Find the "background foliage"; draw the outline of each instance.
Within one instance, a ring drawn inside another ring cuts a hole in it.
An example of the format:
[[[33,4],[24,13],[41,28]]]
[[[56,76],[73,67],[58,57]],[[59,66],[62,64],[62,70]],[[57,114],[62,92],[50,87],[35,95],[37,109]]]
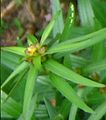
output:
[[[1,116],[2,120],[6,119],[21,120],[106,120],[106,51],[106,6],[106,0],[80,0],[70,2],[68,9],[67,15],[64,15],[61,6],[61,2],[58,0],[51,0],[52,18],[45,29],[41,31],[41,35],[36,37],[36,34],[27,34],[27,43],[18,42],[18,46],[6,47],[1,47],[1,106]],[[19,41],[21,41],[20,36],[23,31],[20,21],[15,20],[15,24],[18,26],[19,34]],[[1,29],[2,34],[9,26],[2,20]],[[19,0],[17,4],[22,4],[24,1]]]

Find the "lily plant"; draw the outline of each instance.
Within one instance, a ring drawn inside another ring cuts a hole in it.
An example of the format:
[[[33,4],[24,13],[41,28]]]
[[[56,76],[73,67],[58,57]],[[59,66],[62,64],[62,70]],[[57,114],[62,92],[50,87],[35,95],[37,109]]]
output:
[[[80,37],[69,39],[71,40],[64,40],[66,41],[59,39],[55,39],[51,41],[49,41],[48,37],[50,34],[52,30],[59,15],[59,13],[53,17],[51,21],[45,29],[42,35],[41,40],[39,40],[33,35],[28,35],[28,41],[27,39],[28,45],[24,47],[13,46],[11,47],[2,47],[1,50],[2,52],[6,52],[14,54],[18,56],[20,56],[19,64],[18,65],[12,72],[6,80],[2,83],[1,87],[2,91],[8,84],[12,79],[14,82],[14,78],[19,76],[18,75],[20,74],[27,75],[26,80],[24,94],[23,100],[22,109],[20,116],[25,120],[30,120],[34,112],[35,107],[37,106],[33,103],[35,103],[35,99],[38,95],[39,93],[35,91],[35,85],[39,76],[43,75],[49,82],[52,87],[58,91],[69,101],[73,104],[74,104],[79,108],[86,112],[91,113],[93,113],[93,109],[88,106],[83,100],[76,92],[74,88],[73,90],[73,85],[76,85],[84,87],[96,87],[100,88],[105,87],[105,85],[99,82],[93,80],[76,72],[76,71],[68,67],[67,66],[64,62],[63,58],[67,55],[71,55],[76,52],[84,49],[94,45],[100,42],[105,40],[106,36],[106,28],[103,28],[99,30]],[[61,35],[62,36],[63,32]]]

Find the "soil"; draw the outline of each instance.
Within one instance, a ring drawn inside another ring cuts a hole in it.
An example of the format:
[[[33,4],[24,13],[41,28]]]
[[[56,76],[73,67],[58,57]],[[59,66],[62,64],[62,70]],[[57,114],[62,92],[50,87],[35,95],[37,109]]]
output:
[[[18,44],[17,39],[21,40],[22,43],[25,43],[26,41],[26,35],[30,33],[36,35],[40,40],[40,34],[45,27],[47,25],[51,18],[51,9],[50,0],[1,0],[1,23],[0,36],[1,40],[0,42],[1,46],[13,46]],[[68,9],[69,1],[70,0],[65,1],[65,2],[62,0],[61,2],[61,6],[63,10],[64,15],[66,15]]]

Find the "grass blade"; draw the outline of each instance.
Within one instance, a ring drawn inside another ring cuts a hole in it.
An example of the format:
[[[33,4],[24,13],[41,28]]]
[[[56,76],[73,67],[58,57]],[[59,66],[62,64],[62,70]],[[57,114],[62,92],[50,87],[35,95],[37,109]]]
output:
[[[106,114],[106,101],[103,102],[103,103],[96,108],[95,113],[91,114],[91,116],[87,119],[90,120],[99,120],[104,116],[102,115]]]
[[[47,50],[46,54],[50,54],[60,52],[73,52],[86,48],[91,46],[104,40],[105,40],[106,36],[106,28],[101,30],[100,30],[96,32],[93,33],[95,34],[92,33],[79,38],[75,38],[71,40],[68,40],[64,42],[58,43],[60,44],[55,45],[48,49],[48,52]]]
[[[77,95],[71,86],[63,79],[53,74],[50,76],[50,77],[52,85],[58,89],[62,94],[64,96],[70,101],[74,104],[75,104],[80,108],[85,111],[91,113],[94,111],[86,105]]]
[[[30,65],[26,62],[24,62],[20,64],[10,75],[5,81],[2,85],[1,88],[1,89],[13,78],[25,69]]]
[[[30,68],[27,79],[26,83],[24,96],[23,109],[23,118],[24,120],[28,120],[27,117],[28,119],[28,115],[31,103],[31,99],[33,94],[34,85],[36,84],[34,84],[37,77],[38,72],[34,66],[32,65],[31,64]]]
[[[98,83],[93,81],[78,74],[74,72],[70,69],[66,67],[52,59],[49,59],[44,65],[47,69],[56,74],[64,78],[65,79],[72,81],[72,82],[84,85],[92,87],[104,87],[105,85]]]

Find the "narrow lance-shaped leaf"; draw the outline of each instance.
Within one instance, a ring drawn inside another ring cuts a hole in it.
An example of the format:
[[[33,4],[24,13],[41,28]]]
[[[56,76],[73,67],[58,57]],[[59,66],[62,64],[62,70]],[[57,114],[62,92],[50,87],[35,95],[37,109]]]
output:
[[[64,41],[65,40],[68,38],[71,31],[71,29],[74,19],[74,13],[75,13],[74,9],[74,5],[71,3],[70,3],[67,17],[65,23],[64,27],[60,40]]]
[[[1,88],[2,88],[13,78],[25,69],[30,65],[26,62],[24,62],[20,64],[10,75],[5,81],[2,85]]]
[[[4,102],[6,102],[15,90],[15,89],[19,84],[25,76],[25,73],[26,75],[28,70],[26,68],[24,71],[17,76],[14,80],[15,83],[11,90],[9,92],[7,96],[7,97]]]
[[[34,85],[36,84],[34,84],[37,77],[38,72],[36,68],[33,66],[35,65],[31,65],[30,68],[27,79],[26,83],[24,96],[23,109],[23,119],[26,120],[27,120],[30,106],[31,104],[31,100],[33,93]]]
[[[95,25],[94,20],[94,15],[93,10],[91,5],[91,1],[89,0],[78,0],[78,6],[79,14],[82,26],[93,27]]]
[[[60,107],[60,110],[59,110],[62,115],[64,119],[65,120],[67,119],[67,116],[69,116],[70,106],[71,108],[71,102],[69,100],[65,99],[64,99]]]
[[[104,42],[105,41],[103,41],[99,43],[94,45],[93,47],[92,54],[92,62],[95,62],[93,63],[101,61],[104,57],[106,53],[104,52],[106,48],[105,49]],[[97,51],[98,51],[98,52],[97,53]]]
[[[30,106],[27,118],[27,120],[31,120],[31,118],[35,109],[36,109],[37,104],[36,100],[37,102],[37,94],[35,93],[36,94],[32,97]]]
[[[1,51],[1,64],[3,64],[9,68],[13,70],[14,70],[19,63],[21,58],[22,57],[16,54],[4,51]]]
[[[75,120],[78,108],[75,104],[72,104],[70,111],[69,118],[69,120]],[[83,93],[84,89],[79,89],[77,90],[78,92],[77,93],[79,97],[81,97]]]
[[[38,41],[36,37],[34,35],[30,34],[28,34],[27,37],[28,41],[27,39],[29,45],[34,44]]]
[[[95,109],[95,113],[91,114],[89,118],[87,119],[90,120],[99,120],[104,116],[102,115],[106,114],[106,101],[105,101]]]
[[[52,85],[57,88],[57,91],[58,89],[60,93],[61,92],[63,96],[64,96],[70,101],[75,104],[80,108],[85,111],[91,113],[94,111],[86,105],[77,95],[71,86],[63,79],[58,76],[57,76],[53,74],[50,76],[50,77]]]
[[[13,117],[18,117],[20,115],[21,111],[21,105],[14,100],[15,99],[10,98],[5,102],[4,102],[7,97],[7,94],[2,91],[1,92],[1,111],[4,112]]]
[[[60,0],[50,0],[51,4],[52,12],[53,16],[55,16],[59,10],[60,12],[60,14],[57,19],[54,25],[53,30],[53,38],[55,38],[58,33],[62,33],[64,27],[64,23],[62,11]]]
[[[84,71],[90,73],[88,72],[101,71],[106,70],[106,59],[102,60],[98,62],[96,62],[87,66],[86,67],[85,69],[84,67]]]
[[[105,0],[103,1],[95,0],[91,0],[92,8],[93,6],[94,13],[96,17],[100,22],[102,25],[102,26],[106,27],[106,13],[105,15],[106,11],[106,1]]]
[[[42,66],[41,63],[41,56],[37,55],[39,56],[35,56],[33,59],[33,63],[37,70],[40,70]]]
[[[25,49],[27,48],[21,47],[2,47],[1,49],[5,51],[6,51],[17,54],[18,55],[25,56]]]
[[[102,41],[106,39],[106,28],[103,29],[96,32],[95,31],[93,35],[92,33],[88,35],[86,35],[84,36],[79,38],[75,38],[71,40],[68,40],[64,42],[58,43],[60,44],[55,45],[48,49],[48,52],[47,50],[46,54],[50,54],[60,52],[73,52],[86,48],[91,46]]]
[[[50,120],[52,120],[57,114],[54,108],[50,103],[50,101],[49,101],[45,98],[44,97],[44,101],[48,111],[49,117],[50,115]]]
[[[56,15],[55,15],[51,21],[45,29],[41,38],[41,41],[40,42],[42,46],[49,35],[56,21],[58,16],[60,15],[60,11],[58,11]]]
[[[95,82],[78,74],[74,72],[70,69],[59,63],[52,59],[49,59],[44,65],[46,68],[47,69],[56,74],[60,76],[65,79],[69,80],[75,83],[81,84],[86,86],[95,87],[102,87],[106,86],[100,83]]]

